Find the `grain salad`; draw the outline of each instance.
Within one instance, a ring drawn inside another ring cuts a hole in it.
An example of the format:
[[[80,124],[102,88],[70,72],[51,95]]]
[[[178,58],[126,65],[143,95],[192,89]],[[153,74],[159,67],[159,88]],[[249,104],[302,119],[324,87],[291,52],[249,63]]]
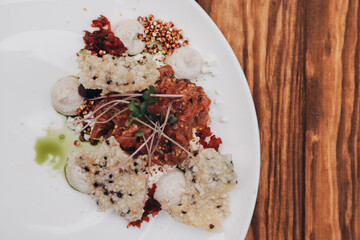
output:
[[[231,154],[221,154],[219,148],[223,141],[211,131],[211,122],[210,113],[211,101],[202,87],[197,85],[195,80],[207,66],[201,54],[191,46],[182,29],[176,27],[174,23],[161,20],[151,15],[123,20],[116,24],[114,29],[107,18],[102,16],[92,21],[93,32],[85,31],[84,40],[84,48],[78,51],[77,58],[79,73],[55,84],[52,99],[55,110],[68,117],[67,124],[80,138],[73,143],[79,147],[87,142],[93,145],[99,144],[99,149],[90,151],[78,149],[68,154],[65,169],[66,179],[71,187],[92,197],[99,211],[111,209],[128,222],[127,227],[139,227],[163,210],[178,222],[211,231],[220,229],[225,218],[231,214],[229,193],[238,183]]]
[[[146,89],[149,85],[153,85],[158,79],[160,74],[158,73],[156,62],[151,59],[144,61],[131,56],[117,57],[109,55],[105,55],[101,57],[91,54],[91,52],[87,50],[83,50],[79,52],[78,62],[80,71],[79,75],[81,84],[86,88],[91,89],[101,89],[103,94],[114,92],[123,93],[129,93]]]
[[[103,142],[99,151],[95,152],[84,151],[82,150],[70,153],[68,157],[67,176],[69,176],[69,170],[71,166],[79,166],[81,169],[80,176],[84,176],[87,181],[89,191],[87,193],[91,194],[96,202],[100,211],[104,211],[109,208],[113,209],[121,216],[130,221],[137,220],[142,216],[143,210],[143,204],[146,178],[145,169],[145,163],[148,156],[140,156],[122,167],[108,179],[104,179],[104,175],[119,163],[125,160],[128,156],[120,147],[114,138],[112,137]],[[73,182],[73,179],[68,180]]]

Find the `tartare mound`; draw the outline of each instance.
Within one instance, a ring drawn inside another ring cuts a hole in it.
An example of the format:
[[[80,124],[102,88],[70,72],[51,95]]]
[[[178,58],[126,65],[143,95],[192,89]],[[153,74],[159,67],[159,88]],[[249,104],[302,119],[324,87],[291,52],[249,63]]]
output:
[[[164,122],[170,105],[170,113],[174,115],[178,120],[172,124],[167,123],[163,132],[187,150],[191,147],[189,141],[193,139],[193,129],[203,128],[207,127],[210,122],[209,113],[210,100],[207,96],[202,87],[198,86],[188,80],[175,78],[171,66],[167,65],[158,69],[161,75],[160,80],[155,82],[156,94],[179,94],[184,95],[180,98],[176,99],[162,98],[158,98],[156,103],[148,107],[148,116],[153,122],[157,121]],[[94,127],[92,131],[91,138],[107,137],[114,136],[124,151],[131,153],[143,144],[144,139],[135,136],[136,132],[143,131],[145,138],[151,137],[152,131],[149,127],[142,125],[135,121],[126,126],[126,121],[129,117],[131,111],[127,110],[116,116],[111,112],[107,112],[99,108],[118,98],[112,97],[110,98],[105,98],[98,103],[95,110],[100,109],[95,115],[95,117],[100,116],[99,120],[107,123],[95,123]],[[161,166],[165,164],[175,166],[181,163],[189,156],[184,150],[172,142],[163,137],[159,141],[158,148],[154,150],[153,157],[153,162]],[[120,105],[113,109],[120,112],[125,107]],[[142,148],[139,154],[146,154],[148,149]],[[141,118],[143,122],[152,123],[146,118]]]

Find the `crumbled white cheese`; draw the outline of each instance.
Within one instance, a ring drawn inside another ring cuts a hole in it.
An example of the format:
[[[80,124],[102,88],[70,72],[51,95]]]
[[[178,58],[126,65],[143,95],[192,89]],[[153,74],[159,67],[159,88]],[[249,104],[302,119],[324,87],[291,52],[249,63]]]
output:
[[[204,74],[211,74],[213,76],[216,74],[215,69],[214,71],[215,65],[215,57],[213,56],[207,56],[203,58],[203,65],[201,71]]]
[[[81,119],[78,117],[68,117],[67,120],[66,125],[71,129],[77,132],[80,132],[83,127],[83,123],[82,122],[76,123],[72,123],[75,121]],[[90,127],[92,130],[95,124],[94,122],[87,121],[84,122],[87,124],[90,122]],[[87,142],[90,139],[90,135],[88,134],[84,134],[84,138]],[[84,118],[88,118],[91,114],[93,112],[91,112],[86,115],[84,115]]]
[[[133,57],[135,61],[136,61],[140,64],[142,64],[146,63],[147,59],[147,56],[143,54],[138,54]]]
[[[218,98],[214,100],[214,104],[217,105],[221,104],[223,102]]]
[[[161,67],[165,65],[165,56],[160,52],[156,53],[153,57],[154,62],[155,61],[157,68]]]
[[[71,129],[75,131],[80,131],[82,128],[82,124],[80,123],[73,123],[73,121],[79,120],[79,117],[68,117],[67,120],[66,125]]]
[[[196,135],[196,130],[194,127],[192,130],[192,137],[193,135],[192,141],[191,139],[189,143],[190,145],[190,150],[193,152],[199,151],[201,150],[203,146],[199,143],[200,138],[197,136]]]
[[[167,165],[162,166],[158,165],[154,165],[150,167],[149,183],[149,187],[150,187],[155,183],[161,178],[163,174],[170,170],[175,168]],[[148,169],[148,167],[145,168]]]
[[[211,108],[209,112],[209,114],[210,118],[214,118],[215,114],[212,108]]]
[[[220,119],[220,122],[223,123],[227,123],[229,121],[228,117],[224,116],[223,115]]]

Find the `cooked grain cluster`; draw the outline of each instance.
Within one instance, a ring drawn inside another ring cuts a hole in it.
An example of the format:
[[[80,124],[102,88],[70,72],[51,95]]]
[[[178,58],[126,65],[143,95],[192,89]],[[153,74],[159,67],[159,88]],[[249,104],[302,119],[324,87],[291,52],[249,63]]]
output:
[[[163,206],[171,215],[175,219],[180,222],[197,227],[202,227],[209,231],[216,229],[221,228],[221,222],[230,214],[229,205],[229,199],[228,192],[237,184],[237,177],[233,167],[233,163],[230,155],[222,155],[213,149],[205,149],[198,154],[195,158],[187,160],[185,163],[185,179],[186,183],[185,192],[182,196],[180,204],[171,206],[169,205],[163,204]]]
[[[151,58],[145,61],[141,61],[135,56],[133,57],[126,55],[118,57],[107,54],[102,56],[92,55],[90,50],[80,50],[78,60],[80,71],[79,75],[81,84],[88,89],[102,89],[102,95],[112,92],[123,93],[131,93],[137,91],[142,91],[155,83],[159,79],[160,75],[155,62]]]
[[[91,152],[81,150],[73,152],[70,157],[76,159],[75,164],[81,167],[83,172],[90,181],[91,187],[91,193],[96,201],[99,210],[103,211],[109,208],[113,209],[122,217],[123,217],[129,221],[132,221],[140,219],[144,211],[143,206],[143,202],[145,194],[145,189],[146,177],[145,168],[147,157],[145,156],[140,156],[130,161],[113,174],[106,178],[105,175],[128,157],[128,155],[120,148],[119,144],[114,137],[111,137],[102,143],[99,151]]]

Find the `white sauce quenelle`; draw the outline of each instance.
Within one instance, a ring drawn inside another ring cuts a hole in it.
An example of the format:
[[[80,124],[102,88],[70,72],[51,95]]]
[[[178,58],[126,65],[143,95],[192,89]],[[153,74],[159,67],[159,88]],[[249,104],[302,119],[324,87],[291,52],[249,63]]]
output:
[[[127,53],[131,55],[135,55],[143,51],[143,50],[145,46],[145,42],[141,41],[137,36],[139,35],[137,34],[144,34],[144,28],[142,24],[141,24],[136,20],[127,19],[121,21],[115,26],[113,30],[115,35],[123,42],[124,46],[128,49]]]
[[[69,154],[69,158],[66,167],[65,172],[66,170],[66,177],[68,181],[69,184],[75,189],[81,192],[89,194],[91,191],[91,186],[90,181],[83,169],[77,164],[76,163],[76,159],[73,154]]]
[[[69,116],[76,115],[76,111],[80,106],[83,102],[84,98],[80,96],[78,92],[78,88],[80,84],[79,79],[73,76],[69,76],[59,80],[54,84],[51,95],[53,105],[56,111],[60,112],[62,114]]]
[[[202,69],[203,65],[203,59],[199,52],[195,49],[187,46],[186,47],[182,47],[175,50],[173,54],[166,59],[166,63],[170,65],[173,69],[177,78],[188,79],[193,79],[199,75]]]
[[[157,187],[154,196],[154,198],[162,204],[166,201],[168,205],[175,205],[181,202],[181,196],[185,191],[185,178],[184,174],[181,170],[177,169],[171,169],[162,176],[161,177],[157,183]]]

